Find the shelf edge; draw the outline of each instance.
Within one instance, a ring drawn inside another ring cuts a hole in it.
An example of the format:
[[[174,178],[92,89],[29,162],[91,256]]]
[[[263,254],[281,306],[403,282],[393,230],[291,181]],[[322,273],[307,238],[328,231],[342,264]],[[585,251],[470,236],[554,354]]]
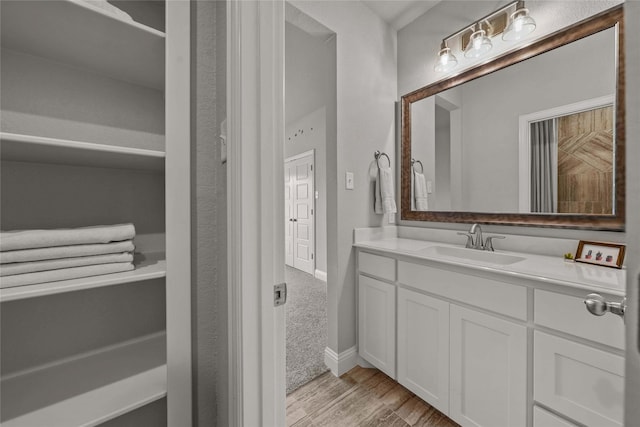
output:
[[[164,151],[135,148],[80,141],[55,138],[44,137],[32,135],[20,134],[4,132],[0,132],[0,140],[27,144],[40,145],[51,147],[69,148],[73,149],[106,153],[120,154],[145,157],[165,158],[166,155]]]

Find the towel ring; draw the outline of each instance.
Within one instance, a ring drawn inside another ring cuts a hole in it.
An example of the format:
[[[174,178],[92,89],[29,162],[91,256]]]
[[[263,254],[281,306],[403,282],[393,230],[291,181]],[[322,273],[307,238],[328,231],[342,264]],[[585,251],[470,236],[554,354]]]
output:
[[[385,153],[378,150],[374,153],[374,156],[376,160],[377,165],[380,169],[379,161],[380,157],[384,156],[385,157],[386,157],[388,161],[389,167],[391,167],[391,162],[389,156]]]
[[[424,167],[421,161],[419,160],[412,159],[411,162],[413,170],[416,171],[415,165],[416,163],[420,164],[421,168],[420,172],[418,173],[424,173]]]

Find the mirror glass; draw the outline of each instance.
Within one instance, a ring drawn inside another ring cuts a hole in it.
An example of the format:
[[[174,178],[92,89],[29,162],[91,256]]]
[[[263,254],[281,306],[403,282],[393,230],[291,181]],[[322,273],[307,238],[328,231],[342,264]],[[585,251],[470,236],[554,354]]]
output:
[[[617,186],[623,185],[623,177],[615,170],[623,164],[623,141],[616,134],[617,121],[618,57],[618,26],[609,22],[602,28],[593,29],[584,37],[546,50],[527,58],[470,78],[463,76],[450,84],[446,82],[412,93],[403,110],[411,116],[403,122],[403,132],[411,137],[403,140],[403,169],[403,219],[474,222],[478,221],[510,223],[510,214],[518,224],[548,223],[565,226],[581,226],[600,219],[613,220],[611,229],[619,227],[618,221],[623,214],[619,209]],[[479,218],[471,214],[490,214]]]

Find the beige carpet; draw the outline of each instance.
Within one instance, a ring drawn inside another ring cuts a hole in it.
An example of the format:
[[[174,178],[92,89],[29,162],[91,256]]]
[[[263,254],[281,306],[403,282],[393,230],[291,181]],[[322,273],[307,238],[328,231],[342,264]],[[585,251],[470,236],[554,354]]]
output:
[[[315,278],[311,275],[286,265],[285,275],[288,291],[286,309],[286,387],[288,394],[322,374],[328,370],[324,362],[324,350],[327,344],[327,298],[326,283]]]

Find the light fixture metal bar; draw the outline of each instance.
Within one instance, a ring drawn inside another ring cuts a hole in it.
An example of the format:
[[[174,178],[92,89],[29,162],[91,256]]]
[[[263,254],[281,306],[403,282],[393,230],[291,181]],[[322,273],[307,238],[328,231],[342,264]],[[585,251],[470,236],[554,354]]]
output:
[[[444,43],[451,39],[460,35],[469,30],[474,31],[474,27],[479,23],[483,22],[488,21],[498,15],[506,12],[510,8],[515,6],[523,0],[515,0],[497,10],[492,12],[485,16],[475,21],[470,25],[466,26],[446,37],[442,39]]]

